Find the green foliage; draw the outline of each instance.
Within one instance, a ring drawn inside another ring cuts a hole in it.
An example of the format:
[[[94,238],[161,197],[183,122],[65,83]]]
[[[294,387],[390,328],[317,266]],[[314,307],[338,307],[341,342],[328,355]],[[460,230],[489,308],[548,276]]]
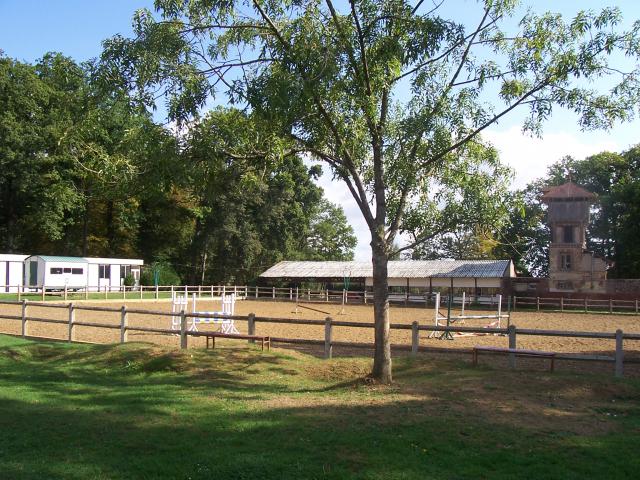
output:
[[[123,280],[123,284],[128,287],[134,286],[135,284],[135,279],[133,275],[131,274],[129,274],[125,276]]]
[[[169,262],[163,261],[157,261],[145,267],[141,273],[140,284],[147,286],[153,286],[157,284],[161,286],[178,285],[182,284],[180,277]]]
[[[323,199],[314,207],[308,232],[304,241],[299,255],[301,260],[328,261],[353,260],[357,239],[352,228],[348,223],[342,207]]]

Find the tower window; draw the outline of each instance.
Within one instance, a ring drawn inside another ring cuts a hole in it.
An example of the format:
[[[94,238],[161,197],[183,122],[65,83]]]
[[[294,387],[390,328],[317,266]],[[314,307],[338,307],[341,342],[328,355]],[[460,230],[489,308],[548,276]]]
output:
[[[571,255],[569,254],[561,254],[560,257],[560,270],[564,270],[566,271],[571,270]]]
[[[574,243],[574,230],[573,226],[563,226],[563,242],[566,243]]]

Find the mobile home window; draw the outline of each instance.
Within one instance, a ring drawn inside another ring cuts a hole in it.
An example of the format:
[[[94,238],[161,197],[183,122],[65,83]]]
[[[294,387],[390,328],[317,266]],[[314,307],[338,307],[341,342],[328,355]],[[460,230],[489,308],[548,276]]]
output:
[[[54,274],[54,275],[58,274],[62,274],[64,269],[56,267],[52,267],[51,269],[50,267],[50,274]]]
[[[72,272],[71,273],[75,275],[82,274],[83,274],[83,268],[72,268]]]
[[[71,273],[71,269],[72,270],[69,266],[69,268],[64,268],[63,271],[65,273]]]
[[[121,265],[120,270],[120,278],[125,278],[129,275],[131,274],[131,266],[129,265]]]
[[[110,266],[108,265],[99,265],[99,278],[102,279],[109,279],[110,277]]]

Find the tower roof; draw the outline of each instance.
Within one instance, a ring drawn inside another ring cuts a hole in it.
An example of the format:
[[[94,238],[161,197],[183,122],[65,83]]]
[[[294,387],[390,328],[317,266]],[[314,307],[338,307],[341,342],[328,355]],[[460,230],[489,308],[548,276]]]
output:
[[[597,199],[597,195],[570,181],[566,183],[558,186],[547,187],[543,190],[543,194],[541,198],[542,202],[565,201],[589,201]]]

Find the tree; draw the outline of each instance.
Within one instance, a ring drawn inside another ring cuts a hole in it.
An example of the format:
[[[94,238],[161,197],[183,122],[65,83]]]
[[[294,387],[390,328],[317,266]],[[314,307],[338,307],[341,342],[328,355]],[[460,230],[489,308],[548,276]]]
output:
[[[432,203],[433,194],[442,194],[445,202],[464,206],[465,199],[478,198],[483,208],[471,210],[479,217],[490,211],[502,195],[492,177],[497,166],[495,153],[479,138],[481,132],[521,105],[530,109],[524,128],[537,132],[556,104],[576,111],[584,128],[609,126],[618,119],[627,119],[637,101],[636,72],[627,73],[609,67],[607,57],[616,50],[635,57],[640,51],[637,22],[630,32],[614,32],[621,16],[617,9],[605,9],[601,13],[581,12],[567,24],[559,15],[527,13],[513,34],[500,30],[500,25],[515,12],[513,0],[487,0],[479,4],[479,18],[473,28],[441,16],[442,1],[432,8],[421,0],[412,4],[404,0],[352,0],[340,10],[330,0],[287,2],[196,0],[188,2],[156,0],[160,20],[144,9],[135,15],[135,39],[115,37],[105,42],[104,73],[123,89],[137,93],[140,101],[150,104],[158,89],[166,94],[169,116],[180,119],[197,113],[210,96],[224,91],[231,102],[245,105],[284,140],[277,146],[311,155],[331,165],[335,176],[346,183],[371,233],[374,296],[375,348],[372,376],[386,383],[392,380],[389,335],[387,264],[395,241],[402,234],[411,236],[413,241],[399,248],[407,251],[442,232],[436,210],[443,205]],[[620,74],[610,93],[600,95],[573,82],[577,78]],[[456,189],[448,195],[447,177],[455,181]],[[482,92],[498,92],[488,103]]]
[[[301,247],[300,259],[320,261],[325,260],[337,261],[342,260],[353,260],[355,248],[357,244],[357,238],[354,234],[353,228],[349,225],[343,209],[323,198],[313,210],[308,233],[304,239],[304,243]]]

